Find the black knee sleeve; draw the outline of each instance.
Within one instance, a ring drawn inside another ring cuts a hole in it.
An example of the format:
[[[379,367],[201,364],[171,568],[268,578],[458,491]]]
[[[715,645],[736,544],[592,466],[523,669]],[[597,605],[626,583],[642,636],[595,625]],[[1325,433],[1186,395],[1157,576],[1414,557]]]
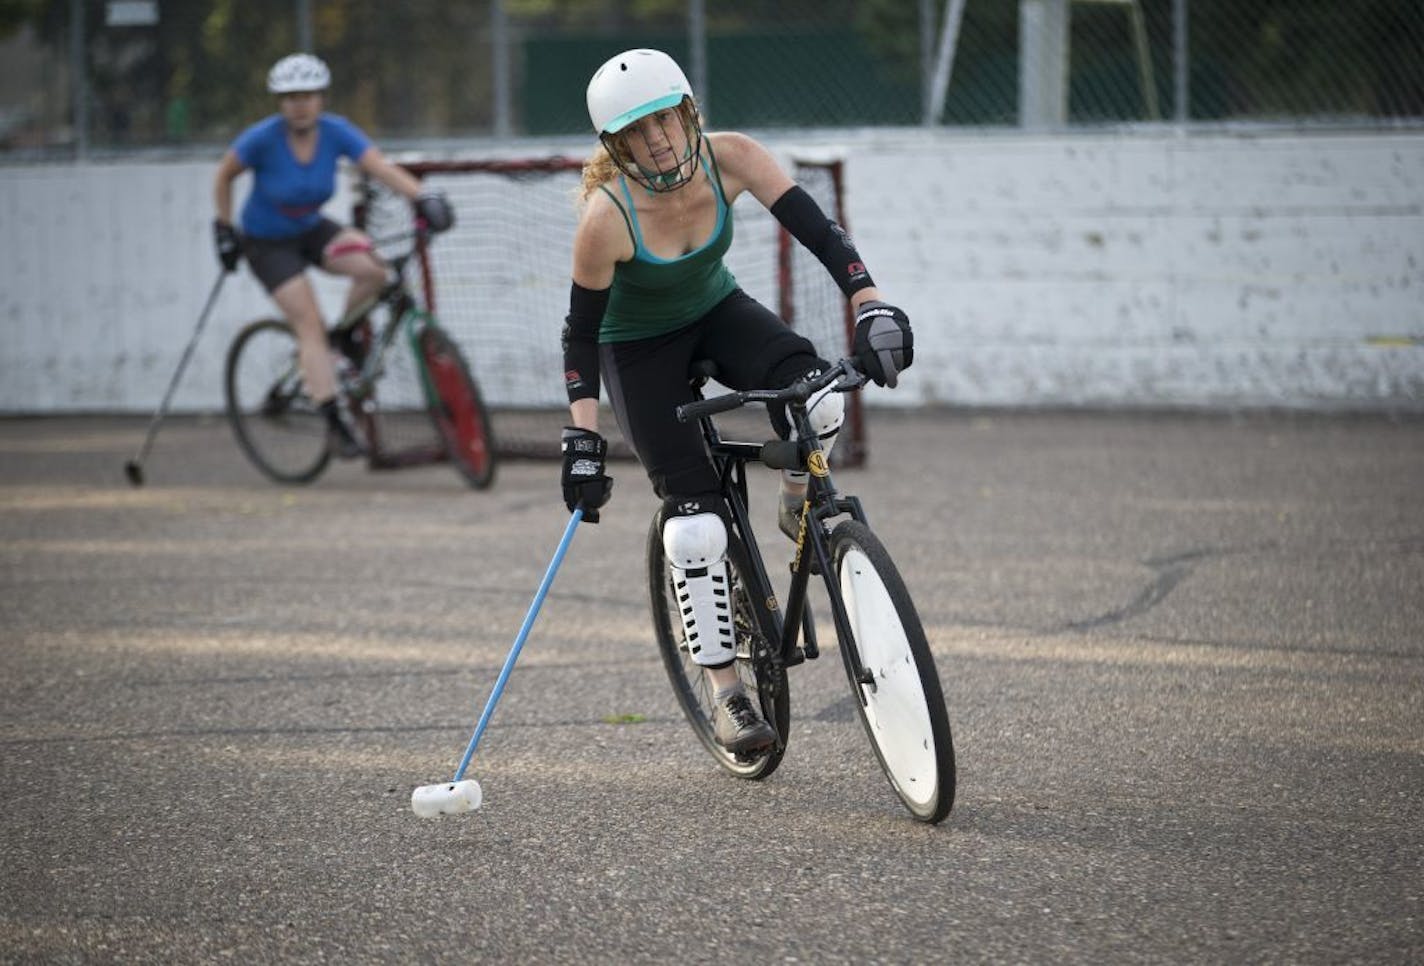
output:
[[[720,517],[730,533],[731,525],[730,515],[725,503],[720,494],[716,492],[704,492],[695,494],[669,495],[663,499],[663,520],[677,516],[689,516],[701,513],[714,513]]]

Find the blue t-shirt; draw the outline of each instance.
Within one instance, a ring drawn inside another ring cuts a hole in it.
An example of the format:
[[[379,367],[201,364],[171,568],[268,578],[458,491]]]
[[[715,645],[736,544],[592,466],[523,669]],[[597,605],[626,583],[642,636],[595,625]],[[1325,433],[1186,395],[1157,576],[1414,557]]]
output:
[[[317,142],[315,154],[308,164],[299,163],[288,145],[284,117],[275,114],[254,124],[241,133],[231,146],[239,161],[254,172],[254,184],[241,212],[241,230],[251,237],[273,239],[293,237],[319,224],[321,206],[334,194],[337,163],[342,155],[355,162],[372,143],[361,130],[345,118],[335,114],[321,114],[317,122]]]

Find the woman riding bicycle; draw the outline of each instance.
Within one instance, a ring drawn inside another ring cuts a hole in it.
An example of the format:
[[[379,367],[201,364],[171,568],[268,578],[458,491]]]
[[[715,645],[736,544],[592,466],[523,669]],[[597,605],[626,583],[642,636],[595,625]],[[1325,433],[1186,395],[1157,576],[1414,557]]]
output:
[[[572,424],[562,431],[564,500],[570,511],[581,505],[591,523],[610,495],[612,482],[605,472],[606,442],[597,430],[599,387],[604,383],[617,420],[663,502],[663,543],[682,606],[682,621],[689,649],[714,690],[716,742],[736,754],[751,754],[775,739],[737,677],[727,589],[727,511],[699,428],[676,421],[675,406],[693,400],[687,372],[694,359],[715,361],[719,382],[733,389],[782,387],[828,364],[808,341],[740,289],[722,260],[732,241],[731,204],[748,192],[824,264],[858,313],[854,349],[859,364],[878,384],[893,386],[912,359],[912,334],[904,312],[883,302],[848,235],[785,173],[765,147],[743,133],[703,131],[685,73],[665,52],[638,48],[616,55],[597,70],[587,89],[587,108],[601,144],[583,167],[583,210],[575,233],[570,308],[563,334],[565,379]],[[843,417],[843,397],[827,388],[810,402],[813,426],[829,452]],[[805,489],[805,473],[783,472],[779,525],[794,537]],[[784,411],[770,413],[780,433],[790,432]]]
[[[278,61],[269,71],[266,88],[278,98],[278,112],[250,126],[237,137],[218,165],[215,180],[215,245],[223,269],[232,272],[244,254],[251,268],[291,324],[298,340],[301,370],[308,395],[324,413],[336,454],[348,459],[362,455],[363,447],[338,413],[336,379],[324,320],[305,270],[309,264],[352,279],[346,302],[347,311],[377,294],[387,280],[386,268],[365,234],[324,217],[320,209],[334,193],[338,160],[343,157],[416,204],[417,214],[436,232],[453,224],[453,213],[443,196],[423,193],[418,179],[389,161],[358,127],[343,117],[323,111],[330,73],[325,63],[313,55],[297,52]],[[241,213],[241,234],[232,224],[232,183],[244,170],[253,171],[253,184]]]

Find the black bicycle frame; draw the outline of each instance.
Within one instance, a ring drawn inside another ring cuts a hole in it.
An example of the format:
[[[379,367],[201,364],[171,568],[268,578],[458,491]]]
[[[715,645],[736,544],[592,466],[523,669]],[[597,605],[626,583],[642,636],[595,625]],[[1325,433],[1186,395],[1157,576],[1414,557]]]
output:
[[[403,253],[390,259],[390,278],[378,293],[350,310],[330,330],[331,334],[348,332],[379,305],[388,309],[386,324],[373,334],[374,342],[362,361],[352,396],[353,404],[359,407],[371,394],[383,370],[385,358],[399,334],[404,331],[407,317],[419,307],[406,282],[405,273],[410,260],[418,253],[425,237],[423,229],[410,234],[416,238],[416,245]],[[389,452],[382,446],[377,423],[372,419],[366,418],[365,426],[372,445],[367,464],[371,469],[390,469],[439,462],[449,457],[444,445],[419,446],[396,452]],[[386,244],[411,236],[399,235],[377,243]]]
[[[797,455],[796,465],[808,469],[808,489],[791,569],[792,577],[780,623],[780,641],[772,653],[783,668],[793,666],[818,655],[819,649],[807,601],[814,562],[825,579],[838,637],[850,658],[856,680],[869,684],[870,676],[863,668],[843,600],[835,586],[825,519],[843,514],[868,525],[861,503],[855,496],[840,497],[830,476],[821,443],[810,426],[805,406],[794,402],[789,406],[798,437],[794,444]],[[755,539],[748,512],[747,463],[763,463],[767,450],[763,445],[722,440],[710,417],[701,418],[704,436],[734,525],[747,552],[756,604],[776,613],[776,592]]]
[[[380,292],[349,310],[330,330],[331,335],[349,332],[377,306],[384,305],[389,309],[388,324],[376,334],[378,338],[361,365],[360,380],[364,391],[374,381],[382,358],[389,349],[406,314],[417,306],[405,283],[405,269],[408,261],[417,251],[413,250],[391,259],[391,277]]]

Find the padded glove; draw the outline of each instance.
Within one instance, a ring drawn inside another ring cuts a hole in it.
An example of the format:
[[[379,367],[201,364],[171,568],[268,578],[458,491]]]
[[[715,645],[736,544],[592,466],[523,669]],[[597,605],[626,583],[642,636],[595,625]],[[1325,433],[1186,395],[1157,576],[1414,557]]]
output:
[[[455,219],[454,212],[445,195],[440,193],[423,193],[415,199],[414,204],[418,218],[423,221],[432,233],[439,233],[447,230],[453,226]]]
[[[215,247],[220,264],[225,272],[232,272],[236,270],[241,257],[242,249],[241,238],[234,226],[224,221],[214,219],[213,226]]]
[[[894,388],[897,384],[899,373],[908,368],[913,361],[913,336],[907,316],[901,309],[873,299],[863,304],[857,313],[856,326],[852,350],[858,367],[878,385]]]
[[[576,427],[564,427],[561,438],[561,449],[563,454],[562,485],[565,503],[570,512],[582,505],[584,512],[584,520],[591,523],[599,522],[598,510],[610,498],[613,480],[604,473],[608,442],[597,432]]]

